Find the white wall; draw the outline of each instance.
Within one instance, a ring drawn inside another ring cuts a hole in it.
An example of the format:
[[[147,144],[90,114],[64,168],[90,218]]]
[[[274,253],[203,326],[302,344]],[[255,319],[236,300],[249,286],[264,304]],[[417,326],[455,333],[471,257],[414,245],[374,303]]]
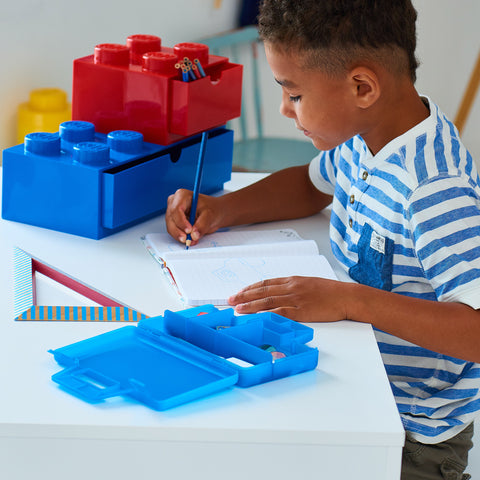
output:
[[[235,24],[240,0],[223,0],[219,9],[215,8],[215,0],[82,0],[1,0],[0,5],[0,50],[1,54],[0,77],[0,151],[16,143],[16,112],[19,104],[27,100],[31,89],[47,87],[58,87],[66,90],[71,100],[72,65],[73,59],[93,53],[94,45],[101,43],[124,43],[130,34],[153,34],[161,37],[163,45],[172,47],[177,43],[188,41],[232,28]]]
[[[429,95],[453,121],[461,100],[480,49],[480,36],[478,24],[480,17],[480,2],[476,0],[453,1],[449,0],[413,0],[419,14],[418,23],[418,47],[417,51],[421,64],[418,73],[417,89],[421,92]],[[480,90],[479,90],[466,124],[462,135],[463,141],[480,166]]]

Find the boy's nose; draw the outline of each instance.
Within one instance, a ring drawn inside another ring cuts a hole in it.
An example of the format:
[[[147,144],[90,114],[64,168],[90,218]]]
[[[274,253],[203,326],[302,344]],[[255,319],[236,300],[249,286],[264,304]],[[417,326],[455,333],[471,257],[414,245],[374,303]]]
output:
[[[284,94],[283,96],[282,94],[282,99],[279,110],[280,110],[280,114],[288,118],[295,118],[295,114],[290,101],[289,96]]]

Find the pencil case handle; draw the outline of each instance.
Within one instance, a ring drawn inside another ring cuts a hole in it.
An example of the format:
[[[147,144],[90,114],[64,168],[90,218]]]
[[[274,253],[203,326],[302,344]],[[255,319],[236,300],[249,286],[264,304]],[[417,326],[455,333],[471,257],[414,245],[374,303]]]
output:
[[[63,370],[53,375],[52,380],[73,394],[90,402],[98,402],[108,398],[121,395],[128,393],[127,389],[121,387],[120,383],[92,369],[86,368],[82,368],[74,366]]]

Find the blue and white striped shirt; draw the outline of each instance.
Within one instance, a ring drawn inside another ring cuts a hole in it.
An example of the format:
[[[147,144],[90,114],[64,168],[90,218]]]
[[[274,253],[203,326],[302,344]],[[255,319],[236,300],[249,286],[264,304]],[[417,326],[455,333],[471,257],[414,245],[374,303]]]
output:
[[[373,157],[361,137],[356,136],[333,150],[321,153],[310,163],[310,178],[319,190],[334,195],[330,226],[330,239],[334,254],[353,279],[365,284],[402,294],[424,299],[464,303],[475,309],[480,309],[480,179],[471,156],[460,141],[457,130],[433,102],[426,98],[430,109],[430,116],[407,132],[393,140]],[[435,353],[380,331],[375,330],[377,341],[405,428],[418,440],[425,443],[437,443],[454,436],[473,420],[480,409],[480,365]]]

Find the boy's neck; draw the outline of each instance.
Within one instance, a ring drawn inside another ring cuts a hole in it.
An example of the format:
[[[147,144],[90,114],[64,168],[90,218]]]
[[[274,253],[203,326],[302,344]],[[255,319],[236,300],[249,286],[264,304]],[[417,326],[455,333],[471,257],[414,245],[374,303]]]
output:
[[[406,132],[427,118],[430,113],[428,108],[416,90],[413,84],[409,82],[404,82],[391,92],[384,92],[384,94],[378,103],[370,113],[374,120],[369,124],[372,126],[363,132],[362,137],[374,156],[377,153],[386,145],[393,140]]]

